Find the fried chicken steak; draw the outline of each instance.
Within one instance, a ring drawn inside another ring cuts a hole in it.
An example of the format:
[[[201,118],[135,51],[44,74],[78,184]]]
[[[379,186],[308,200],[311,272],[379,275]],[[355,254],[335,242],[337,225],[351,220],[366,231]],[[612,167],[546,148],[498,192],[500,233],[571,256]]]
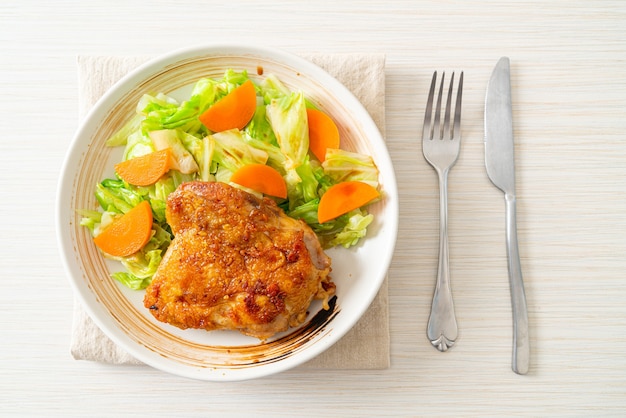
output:
[[[323,251],[315,234],[305,222],[288,217],[270,198],[260,198],[221,182],[185,182],[167,198],[166,216],[174,237],[144,297],[144,304],[158,320],[183,329],[192,328],[209,330],[230,329],[264,340],[277,333],[299,325],[305,320],[312,299],[327,299],[336,289],[329,276],[331,260]]]

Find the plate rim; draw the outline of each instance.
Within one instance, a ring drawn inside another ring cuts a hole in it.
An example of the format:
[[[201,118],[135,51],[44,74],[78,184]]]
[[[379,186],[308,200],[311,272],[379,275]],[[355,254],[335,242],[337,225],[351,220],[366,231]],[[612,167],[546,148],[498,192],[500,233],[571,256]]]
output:
[[[56,236],[66,275],[78,300],[89,316],[105,335],[135,358],[154,368],[176,375],[196,379],[214,381],[236,381],[262,377],[288,370],[314,358],[332,346],[354,327],[372,303],[386,278],[396,246],[399,211],[397,185],[394,171],[384,137],[368,112],[356,96],[333,76],[311,61],[282,49],[248,44],[211,43],[177,49],[149,59],[122,77],[105,92],[78,123],[78,127],[66,152],[58,181],[55,208]],[[218,373],[199,373],[205,369],[196,367],[183,367],[172,361],[159,362],[151,358],[159,355],[143,347],[123,332],[111,332],[110,325],[119,331],[119,327],[107,317],[105,322],[92,305],[98,296],[79,283],[74,275],[81,274],[79,266],[73,265],[73,258],[66,245],[73,242],[63,213],[65,202],[71,201],[73,188],[67,184],[67,178],[74,173],[75,167],[72,163],[77,161],[76,151],[84,137],[95,130],[89,126],[91,120],[107,112],[107,106],[116,97],[120,98],[126,93],[123,87],[134,81],[141,81],[148,75],[163,70],[167,65],[192,56],[209,57],[218,53],[224,53],[235,56],[261,56],[299,70],[306,69],[308,76],[327,85],[349,99],[349,108],[353,114],[355,110],[367,117],[358,120],[367,124],[367,129],[373,129],[379,141],[368,141],[372,147],[383,152],[376,158],[377,164],[382,158],[390,169],[385,180],[385,213],[384,228],[391,228],[389,249],[380,260],[382,274],[366,296],[357,315],[353,315],[344,330],[334,331],[333,335],[319,340],[322,344],[311,346],[310,350],[303,350],[296,355],[274,362],[270,368],[262,366],[245,369],[246,373],[241,373],[242,369],[231,369]]]

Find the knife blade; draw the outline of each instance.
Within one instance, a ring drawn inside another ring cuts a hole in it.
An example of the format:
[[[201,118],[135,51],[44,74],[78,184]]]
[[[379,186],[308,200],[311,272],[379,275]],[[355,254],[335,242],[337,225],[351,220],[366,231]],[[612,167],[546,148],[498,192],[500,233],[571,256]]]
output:
[[[504,192],[506,212],[506,244],[513,319],[513,344],[512,367],[513,371],[518,374],[526,374],[529,368],[530,358],[530,351],[527,308],[517,237],[514,147],[512,107],[510,76],[510,61],[508,57],[501,57],[493,71],[487,89],[485,103],[485,165],[488,176],[493,184]]]

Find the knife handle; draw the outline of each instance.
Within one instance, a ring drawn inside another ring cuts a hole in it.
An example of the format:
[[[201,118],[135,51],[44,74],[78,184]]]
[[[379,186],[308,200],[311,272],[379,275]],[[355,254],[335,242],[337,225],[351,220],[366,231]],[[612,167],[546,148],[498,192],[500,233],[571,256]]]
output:
[[[508,267],[510,286],[512,308],[513,326],[513,344],[512,367],[513,371],[518,374],[525,374],[528,372],[530,359],[530,351],[527,308],[519,252],[517,236],[516,205],[516,198],[514,194],[505,193],[506,209],[506,236]]]

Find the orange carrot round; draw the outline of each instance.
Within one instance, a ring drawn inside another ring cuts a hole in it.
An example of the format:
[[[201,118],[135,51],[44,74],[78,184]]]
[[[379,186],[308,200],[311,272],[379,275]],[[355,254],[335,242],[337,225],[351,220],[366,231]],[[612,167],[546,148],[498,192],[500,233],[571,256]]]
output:
[[[210,107],[199,116],[199,120],[209,129],[214,132],[219,132],[231,129],[243,129],[253,117],[256,109],[256,91],[252,81],[248,80],[241,85],[234,89]]]
[[[115,170],[121,178],[130,184],[138,186],[148,186],[155,183],[170,169],[171,153],[170,147],[165,149],[124,161],[115,165]]]
[[[151,236],[153,217],[150,204],[146,201],[142,202],[129,211],[106,228],[98,235],[94,239],[95,244],[104,252],[112,256],[123,257],[133,254],[141,249],[149,240]]]
[[[368,203],[379,196],[377,189],[364,182],[356,181],[346,181],[348,182],[339,183],[330,187],[321,197],[318,207],[318,220],[320,224],[336,218],[339,216],[358,208]]]
[[[269,166],[261,164],[249,164],[238,169],[231,177],[231,181],[240,185],[265,194],[285,199],[287,196],[287,189],[285,181],[279,172],[275,169]]]
[[[312,153],[322,162],[324,162],[327,148],[339,148],[340,140],[339,132],[337,127],[333,120],[328,115],[321,111],[314,109],[307,109],[307,113],[309,129],[309,147]]]

